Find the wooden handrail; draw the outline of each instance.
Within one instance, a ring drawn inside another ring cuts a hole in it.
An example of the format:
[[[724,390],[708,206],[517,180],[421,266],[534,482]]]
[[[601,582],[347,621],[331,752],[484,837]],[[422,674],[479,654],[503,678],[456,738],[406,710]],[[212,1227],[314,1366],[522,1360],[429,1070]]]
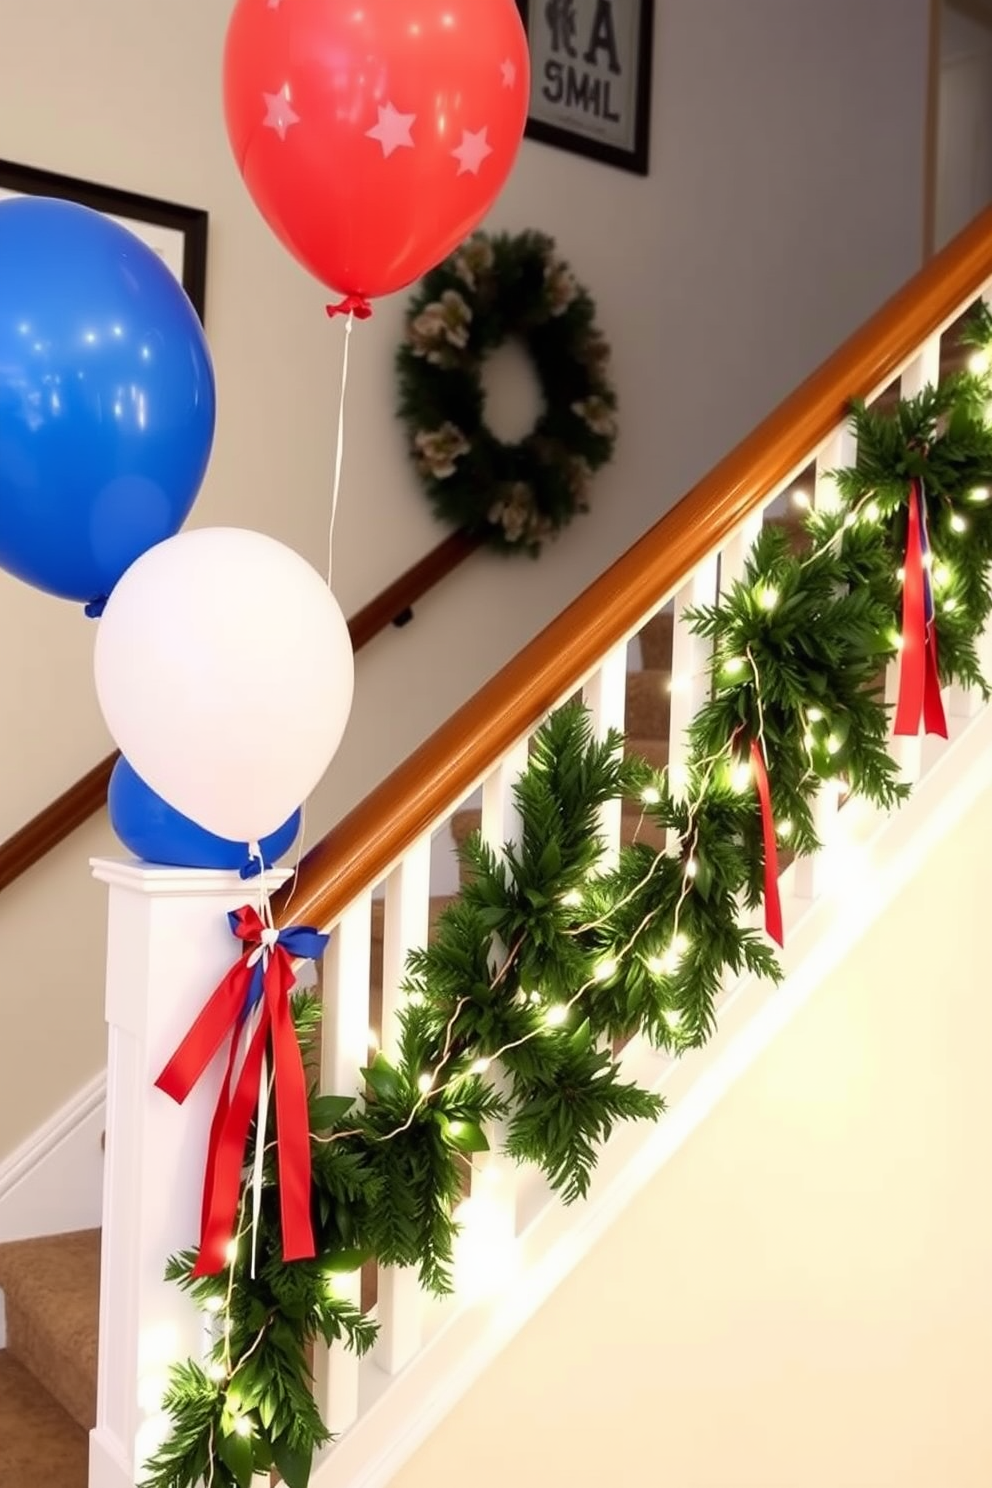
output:
[[[977,296],[992,275],[992,207],[936,256],[631,548],[351,812],[304,858],[292,897],[292,920],[327,928],[358,893],[378,882],[411,844],[486,775],[507,750],[592,671],[601,655],[631,632],[662,595],[673,592],[708,554],[720,548],[774,487],[802,465],[844,419],[853,397],[868,397],[890,381],[922,342],[947,324],[967,299]]]
[[[110,754],[59,797],[0,845],[0,893],[105,805],[110,777],[119,754]],[[457,530],[359,611],[347,624],[356,653],[384,630],[408,616],[411,607],[477,549],[481,541]]]

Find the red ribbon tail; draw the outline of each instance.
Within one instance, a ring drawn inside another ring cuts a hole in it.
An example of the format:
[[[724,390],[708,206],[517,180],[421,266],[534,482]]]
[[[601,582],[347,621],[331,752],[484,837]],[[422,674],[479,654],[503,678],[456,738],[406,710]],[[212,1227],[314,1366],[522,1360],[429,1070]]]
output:
[[[904,570],[901,645],[897,702],[893,731],[895,736],[917,737],[922,720],[926,733],[947,737],[947,726],[940,690],[935,620],[927,620],[926,578],[924,562],[922,517],[920,507],[923,497],[918,482],[914,481],[910,493],[907,540]]]
[[[221,1116],[220,1105],[227,1101],[226,1090],[222,1094],[211,1135],[207,1166],[208,1183],[204,1195],[204,1219],[198,1258],[192,1274],[196,1277],[219,1274],[229,1264],[227,1251],[235,1232],[248,1132],[257,1106],[262,1066],[269,1030],[269,1017],[266,1009],[250,1045],[235,1088],[225,1112]]]
[[[757,740],[751,740],[751,759],[754,770],[760,805],[764,852],[764,882],[765,926],[766,932],[780,947],[784,945],[784,933],[779,881],[778,849],[772,808],[770,786],[763,752]]]
[[[353,315],[356,319],[365,320],[371,317],[374,309],[364,295],[349,294],[336,303],[328,304],[326,308],[327,315],[332,318],[341,315]]]
[[[926,733],[944,738],[948,738],[948,730],[941,692],[937,646],[936,623],[931,623],[927,630],[926,651],[926,666],[923,713]]]
[[[305,1070],[291,1012],[290,995],[295,979],[291,960],[282,947],[276,947],[266,975],[266,997],[272,1028],[283,1254],[286,1262],[313,1258],[316,1252],[311,1219],[311,1163],[309,1117]]]
[[[251,970],[243,958],[232,967],[220,983],[170,1060],[155,1082],[156,1086],[180,1105],[184,1102],[220,1048],[226,1034],[235,1028],[243,1008],[251,976]]]

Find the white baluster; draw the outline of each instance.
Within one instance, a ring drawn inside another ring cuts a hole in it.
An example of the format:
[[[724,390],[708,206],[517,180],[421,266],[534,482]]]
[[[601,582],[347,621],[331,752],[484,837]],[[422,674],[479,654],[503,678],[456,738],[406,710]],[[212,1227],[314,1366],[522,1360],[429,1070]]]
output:
[[[371,934],[371,892],[365,892],[352,902],[333,931],[324,961],[323,995],[324,1003],[320,1088],[330,1094],[349,1095],[358,1093],[361,1068],[367,1064],[369,1039],[369,1001]],[[331,1433],[345,1432],[358,1417],[360,1366],[357,1356],[338,1344],[329,1350],[319,1346],[315,1355],[315,1400]],[[335,1291],[358,1307],[361,1302],[361,1273],[335,1277]]]
[[[487,1135],[491,1144],[490,1150],[474,1156],[471,1195],[478,1208],[481,1195],[486,1207],[488,1223],[494,1232],[494,1244],[512,1245],[517,1226],[519,1171],[502,1153],[506,1125],[501,1121],[494,1121]],[[521,839],[521,819],[514,795],[515,785],[528,765],[528,741],[526,737],[517,743],[485,780],[483,788],[482,833],[485,842],[499,854],[508,844],[517,845]],[[498,1088],[501,1076],[495,1068],[491,1075]],[[503,957],[507,952],[507,947],[497,947]]]
[[[604,741],[611,730],[624,731],[627,677],[627,645],[626,641],[610,650],[584,688],[584,701],[590,713],[595,739]],[[622,819],[622,801],[618,799],[604,803],[599,812],[599,830],[606,848],[600,861],[604,872],[614,867],[619,859]]]
[[[938,382],[940,363],[940,336],[936,335],[929,338],[903,372],[901,382],[901,397],[914,398],[929,384]],[[892,754],[898,765],[901,779],[910,784],[915,783],[920,777],[923,765],[923,737],[920,733],[917,737],[893,736],[890,747]],[[893,709],[898,696],[900,666],[898,657],[888,665],[886,676],[885,700]]]
[[[687,783],[688,740],[687,730],[694,717],[709,699],[711,686],[710,668],[712,649],[710,641],[693,633],[685,616],[688,610],[714,604],[717,596],[718,564],[716,554],[706,558],[674,598],[673,643],[669,737],[669,782],[674,795],[683,794]]]
[[[720,553],[719,564],[719,586],[721,594],[727,593],[733,584],[743,579],[746,560],[754,543],[761,532],[763,524],[763,514],[760,510],[751,513],[729,539]]]
[[[398,1060],[400,1026],[398,1016],[403,1000],[402,989],[409,951],[427,945],[429,927],[431,864],[431,837],[427,833],[409,849],[386,883],[383,962],[382,1050],[391,1062]],[[384,1267],[378,1273],[378,1317],[380,1329],[375,1351],[375,1362],[388,1374],[398,1374],[422,1347],[423,1298],[415,1269]]]
[[[817,511],[833,511],[839,506],[839,493],[831,472],[852,466],[857,458],[857,442],[852,427],[845,425],[838,428],[817,455],[815,480],[812,504]],[[840,781],[830,780],[821,783],[812,809],[814,829],[823,849],[827,849],[835,834],[841,791]],[[819,893],[823,877],[823,858],[821,852],[798,859],[795,866],[794,891],[796,898],[810,901]]]
[[[238,960],[239,950],[225,916],[252,898],[252,890],[236,874],[158,869],[102,860],[93,862],[93,873],[110,888],[106,1012],[109,1029],[107,1130],[102,1247],[97,1423],[90,1437],[89,1488],[130,1488],[144,1476],[145,1463],[169,1430],[159,1404],[171,1362],[204,1354],[204,1319],[189,1299],[162,1278],[168,1256],[195,1246],[198,1235],[207,1138],[220,1081],[220,1061],[215,1062],[181,1107],[153,1085],[225,972]],[[270,886],[285,881],[287,874],[269,874]]]

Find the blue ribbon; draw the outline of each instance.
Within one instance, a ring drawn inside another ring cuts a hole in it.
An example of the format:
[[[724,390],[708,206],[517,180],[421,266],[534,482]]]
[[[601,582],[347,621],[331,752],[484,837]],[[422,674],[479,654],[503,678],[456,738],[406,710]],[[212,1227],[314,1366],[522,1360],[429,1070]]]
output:
[[[306,926],[291,926],[279,931],[276,944],[284,949],[291,958],[316,961],[323,955],[331,936]],[[246,1020],[261,1000],[264,993],[264,979],[265,957],[261,956],[253,967],[242,1013],[242,1021]],[[237,936],[242,926],[242,911],[232,911],[228,916],[232,932]]]

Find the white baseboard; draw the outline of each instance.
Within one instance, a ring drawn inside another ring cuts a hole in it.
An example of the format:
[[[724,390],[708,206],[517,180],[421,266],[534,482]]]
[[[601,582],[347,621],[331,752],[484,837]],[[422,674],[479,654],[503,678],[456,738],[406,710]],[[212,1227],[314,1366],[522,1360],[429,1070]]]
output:
[[[104,1159],[101,1140],[105,1126],[106,1076],[101,1072],[0,1165],[0,1243],[97,1227],[101,1224]]]

